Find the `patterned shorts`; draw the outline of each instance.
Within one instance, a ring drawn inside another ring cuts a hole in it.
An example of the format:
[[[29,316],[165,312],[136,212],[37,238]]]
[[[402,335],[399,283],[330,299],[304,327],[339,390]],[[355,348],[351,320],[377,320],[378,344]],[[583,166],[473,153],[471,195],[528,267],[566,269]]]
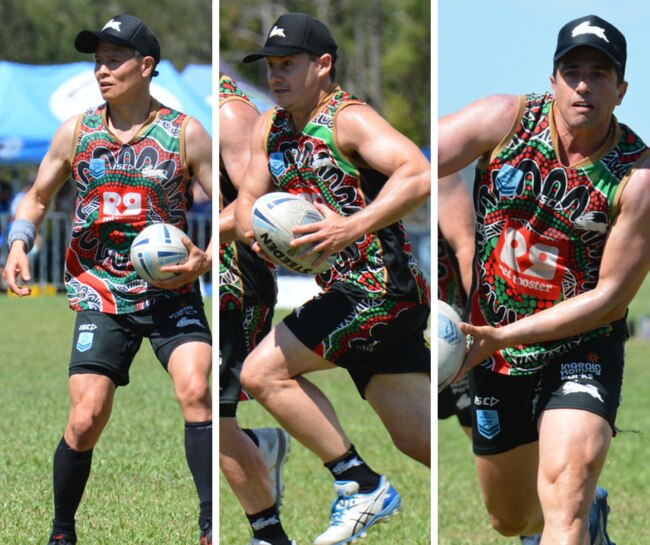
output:
[[[241,388],[240,375],[244,360],[247,356],[271,329],[273,314],[273,307],[263,304],[249,304],[244,306],[242,311],[238,310],[228,310],[219,312],[219,326],[220,330],[219,341],[220,354],[219,375],[219,387],[220,417],[235,417],[238,401],[249,398]]]
[[[430,351],[424,339],[424,333],[430,313],[430,307],[414,302],[383,298],[370,298],[361,294],[333,290],[316,297],[296,309],[283,321],[296,337],[308,348],[329,361],[348,370],[362,397],[369,380],[376,374],[393,374],[419,372],[430,373],[431,367]]]

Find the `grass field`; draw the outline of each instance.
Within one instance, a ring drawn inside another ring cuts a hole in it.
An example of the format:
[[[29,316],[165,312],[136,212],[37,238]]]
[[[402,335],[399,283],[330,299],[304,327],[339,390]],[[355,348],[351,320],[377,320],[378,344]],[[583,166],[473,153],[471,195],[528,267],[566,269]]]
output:
[[[399,515],[386,524],[381,524],[372,528],[364,542],[368,545],[431,545],[431,475],[429,470],[397,451],[380,421],[367,403],[361,399],[346,372],[338,369],[308,375],[329,397],[347,433],[359,452],[375,471],[385,473],[401,495],[403,506]],[[325,530],[329,523],[329,509],[334,498],[333,479],[318,458],[293,440],[289,460],[285,466],[285,489],[282,520],[289,537],[301,545],[311,544],[314,538]],[[249,541],[251,531],[243,512],[225,480],[221,477],[219,487],[220,545],[243,545]],[[277,426],[272,417],[254,401],[239,404],[238,419],[242,427]]]
[[[185,461],[183,445],[183,421],[168,377],[145,342],[132,367],[131,384],[117,391],[112,418],[95,450],[92,471],[77,518],[77,527],[80,545],[142,545],[156,543],[191,545],[198,543],[198,502],[195,489]],[[45,545],[53,514],[52,491],[52,457],[66,424],[68,407],[67,372],[74,315],[63,296],[19,299],[2,295],[0,299],[3,321],[0,337],[0,373],[3,389],[0,401],[0,542],[15,545]]]
[[[648,360],[650,352],[650,341],[634,338],[628,342],[625,375],[621,406],[618,413],[617,425],[622,431],[613,441],[599,484],[608,490],[611,510],[608,528],[611,539],[619,545],[650,543],[650,528],[648,524],[650,469],[645,461],[650,448],[650,400],[645,386],[650,383],[650,367]],[[454,418],[439,423],[438,436],[438,545],[482,545],[517,544],[520,540],[503,538],[492,529],[483,506],[469,442]],[[630,317],[636,321],[641,314],[650,314],[650,281],[646,281],[630,308]]]

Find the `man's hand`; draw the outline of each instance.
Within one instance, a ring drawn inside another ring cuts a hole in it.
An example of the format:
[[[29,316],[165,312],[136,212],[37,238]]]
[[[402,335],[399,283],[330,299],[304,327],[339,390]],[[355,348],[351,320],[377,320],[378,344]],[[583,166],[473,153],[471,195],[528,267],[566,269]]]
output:
[[[203,251],[191,242],[189,238],[184,237],[181,239],[188,251],[188,259],[182,264],[165,266],[160,268],[161,272],[169,272],[178,273],[175,277],[165,280],[156,281],[153,285],[163,289],[176,289],[193,282],[199,277],[212,269],[212,258],[210,254]]]
[[[17,285],[20,279],[25,282],[30,282],[31,280],[28,257],[25,251],[25,246],[23,242],[19,240],[12,244],[3,273],[4,278],[10,291],[21,297],[31,295],[31,288]]]
[[[321,221],[299,226],[293,229],[293,234],[300,237],[292,241],[290,245],[297,248],[305,246],[304,250],[298,254],[302,257],[318,253],[322,254],[313,264],[315,269],[326,260],[328,256],[335,254],[355,241],[358,237],[351,220],[354,216],[344,217],[323,204],[317,202],[313,204],[324,217]]]
[[[500,349],[503,348],[499,329],[488,326],[475,326],[465,322],[461,322],[459,326],[462,332],[467,336],[472,338],[470,346],[465,356],[462,367],[454,380],[455,383],[471,369],[484,361],[495,353]]]

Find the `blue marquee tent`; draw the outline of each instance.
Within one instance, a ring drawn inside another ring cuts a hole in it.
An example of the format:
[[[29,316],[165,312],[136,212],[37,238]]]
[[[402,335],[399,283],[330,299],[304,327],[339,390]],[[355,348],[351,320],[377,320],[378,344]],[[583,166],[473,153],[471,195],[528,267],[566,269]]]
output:
[[[67,118],[102,102],[93,71],[93,63],[82,62],[59,65],[29,65],[0,61],[0,150],[0,163],[37,163],[42,159],[56,130]],[[158,67],[160,75],[152,80],[151,93],[163,104],[180,110],[197,118],[211,135],[212,131],[211,109],[188,85],[171,63],[163,60]]]

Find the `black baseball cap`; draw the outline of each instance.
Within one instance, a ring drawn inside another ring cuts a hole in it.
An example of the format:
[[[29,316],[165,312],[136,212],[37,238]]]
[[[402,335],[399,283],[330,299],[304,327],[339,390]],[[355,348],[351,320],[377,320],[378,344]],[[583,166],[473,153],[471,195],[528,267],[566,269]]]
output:
[[[559,31],[557,45],[553,60],[555,63],[575,48],[583,46],[593,47],[603,53],[610,59],[622,76],[625,72],[626,58],[626,40],[624,36],[616,27],[596,15],[590,15],[573,20],[562,27]]]
[[[334,61],[336,60],[337,45],[331,33],[325,24],[309,15],[304,13],[288,13],[279,17],[269,32],[263,48],[256,52],[248,55],[243,59],[243,63],[249,63],[268,56],[287,56],[306,52],[319,56],[329,52],[332,56]]]
[[[83,30],[78,34],[75,40],[75,48],[82,53],[94,53],[100,40],[115,44],[130,47],[145,56],[150,56],[154,58],[156,64],[160,63],[160,47],[157,38],[148,26],[139,18],[126,14],[120,14],[109,20],[99,31]]]

